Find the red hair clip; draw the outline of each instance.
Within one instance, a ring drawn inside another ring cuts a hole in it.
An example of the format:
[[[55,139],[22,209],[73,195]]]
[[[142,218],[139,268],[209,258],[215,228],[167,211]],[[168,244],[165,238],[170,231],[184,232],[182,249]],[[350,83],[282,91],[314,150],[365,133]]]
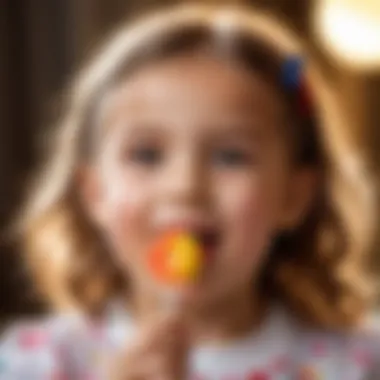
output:
[[[304,117],[311,114],[312,110],[312,105],[311,98],[308,86],[306,79],[304,67],[305,66],[304,59],[298,56],[291,56],[285,60],[282,69],[282,83],[287,91],[297,98],[296,99],[298,110],[301,116]]]

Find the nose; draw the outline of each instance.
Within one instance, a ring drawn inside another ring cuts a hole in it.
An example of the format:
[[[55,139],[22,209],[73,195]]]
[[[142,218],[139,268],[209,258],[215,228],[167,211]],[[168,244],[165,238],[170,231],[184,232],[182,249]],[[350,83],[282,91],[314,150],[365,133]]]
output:
[[[198,206],[204,203],[207,195],[207,183],[208,183],[206,171],[201,159],[200,155],[195,152],[186,151],[182,151],[168,163],[165,171],[160,179],[161,197],[173,203],[190,206]]]

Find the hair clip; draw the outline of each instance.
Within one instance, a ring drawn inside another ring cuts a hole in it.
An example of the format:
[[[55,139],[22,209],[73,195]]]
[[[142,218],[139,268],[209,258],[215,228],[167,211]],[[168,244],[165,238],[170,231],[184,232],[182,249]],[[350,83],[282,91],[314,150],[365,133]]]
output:
[[[299,113],[303,116],[308,115],[312,112],[311,100],[308,87],[306,81],[304,73],[305,59],[299,56],[289,56],[284,62],[282,68],[282,83],[285,89],[296,96],[298,109]]]
[[[312,102],[309,89],[306,82],[305,78],[302,78],[297,91],[297,101],[300,115],[302,116],[311,115],[313,112]]]
[[[293,91],[298,89],[302,80],[304,68],[304,59],[298,56],[291,56],[286,59],[284,63],[283,62],[281,77],[282,75],[282,83],[287,90]]]

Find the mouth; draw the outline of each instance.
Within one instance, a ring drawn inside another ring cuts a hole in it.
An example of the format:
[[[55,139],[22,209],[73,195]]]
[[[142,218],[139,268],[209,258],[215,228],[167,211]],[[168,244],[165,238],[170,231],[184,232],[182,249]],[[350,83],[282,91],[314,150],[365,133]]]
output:
[[[165,226],[161,231],[171,231],[175,233],[184,233],[189,234],[195,238],[198,243],[201,247],[204,255],[204,261],[206,265],[206,269],[212,264],[216,258],[222,244],[222,233],[220,229],[216,226],[212,224],[188,221],[182,222],[176,223],[171,223]]]
[[[203,249],[205,255],[205,259],[207,264],[211,263],[214,260],[219,247],[220,247],[221,237],[221,233],[215,229],[209,229],[205,230],[192,231],[192,233],[201,245]]]

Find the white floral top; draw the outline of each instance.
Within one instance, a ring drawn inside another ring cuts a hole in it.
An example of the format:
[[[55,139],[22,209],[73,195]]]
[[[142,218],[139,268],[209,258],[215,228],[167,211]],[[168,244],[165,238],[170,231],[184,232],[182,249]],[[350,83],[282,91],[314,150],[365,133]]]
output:
[[[253,333],[240,340],[225,346],[207,346],[195,348],[190,355],[189,376],[191,380],[336,380],[359,380],[380,379],[380,351],[380,336],[370,329],[351,336],[302,329],[280,308],[274,308],[261,330]],[[37,322],[21,323],[4,333],[0,345],[0,380],[85,380],[108,379],[108,365],[112,357],[127,346],[135,331],[133,323],[126,313],[113,311],[108,318],[94,322],[78,316],[56,316]]]

